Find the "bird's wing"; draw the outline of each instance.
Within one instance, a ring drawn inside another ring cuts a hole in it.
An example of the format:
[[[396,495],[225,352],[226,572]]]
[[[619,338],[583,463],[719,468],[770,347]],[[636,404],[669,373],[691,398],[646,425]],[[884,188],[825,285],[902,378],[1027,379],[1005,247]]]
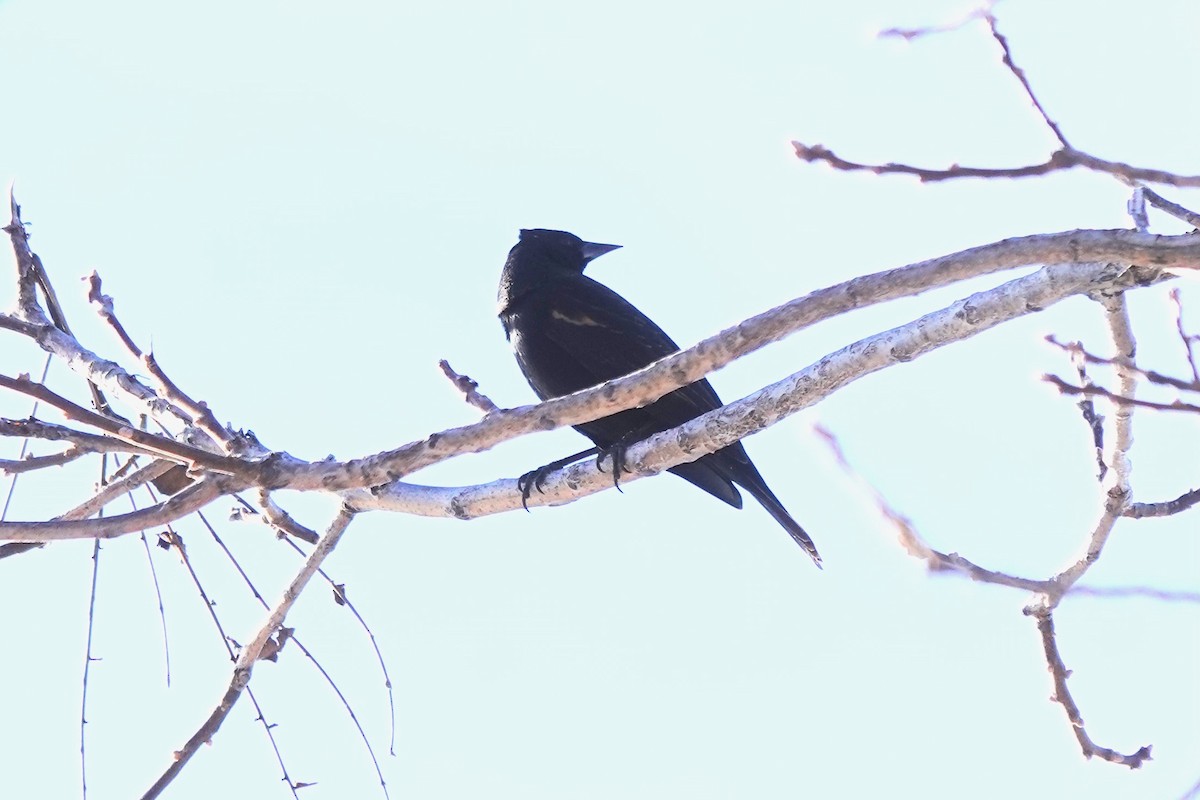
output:
[[[548,287],[540,333],[560,346],[590,377],[592,386],[631,373],[679,350],[677,344],[652,320],[613,290],[583,275],[573,280]],[[707,380],[701,380],[668,395],[645,409],[658,419],[661,430],[681,424],[699,415],[722,406],[722,402]]]

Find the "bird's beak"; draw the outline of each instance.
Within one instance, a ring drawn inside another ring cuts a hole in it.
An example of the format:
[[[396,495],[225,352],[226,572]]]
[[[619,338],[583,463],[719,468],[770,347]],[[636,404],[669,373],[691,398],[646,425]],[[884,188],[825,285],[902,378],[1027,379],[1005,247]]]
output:
[[[584,242],[582,248],[584,263],[588,263],[598,257],[621,247],[621,245],[593,243],[589,242]]]

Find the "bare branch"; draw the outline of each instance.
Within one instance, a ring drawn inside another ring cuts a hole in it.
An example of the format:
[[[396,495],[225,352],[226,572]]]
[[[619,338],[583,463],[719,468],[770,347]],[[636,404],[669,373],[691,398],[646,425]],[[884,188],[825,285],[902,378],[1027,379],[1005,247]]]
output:
[[[94,452],[116,452],[154,456],[153,451],[125,441],[112,437],[80,431],[64,426],[32,419],[18,420],[0,418],[0,436],[7,436],[40,439],[50,441],[66,441],[82,454]]]
[[[45,543],[21,542],[0,545],[0,559],[11,557],[27,552],[44,547]]]
[[[141,356],[141,362],[157,383],[163,396],[171,403],[183,409],[192,415],[195,426],[209,435],[215,441],[221,444],[226,452],[241,453],[247,440],[232,434],[228,429],[221,425],[205,402],[195,400],[179,388],[160,366],[152,351]]]
[[[7,474],[16,474],[65,465],[86,455],[91,451],[73,446],[66,450],[58,453],[40,456],[28,456],[18,460],[0,459],[0,472]]]
[[[439,367],[444,374],[464,396],[465,402],[486,414],[499,410],[498,406],[488,397],[478,392],[478,383],[468,376],[459,374],[454,371],[447,360],[443,359],[439,361]]]
[[[902,548],[911,556],[925,561],[930,571],[937,572],[947,571],[957,573],[976,581],[1034,591],[1046,591],[1052,587],[1049,581],[1031,580],[984,568],[955,553],[944,553],[929,546],[909,518],[902,514],[892,506],[878,489],[864,478],[850,463],[837,439],[830,430],[818,425],[813,429],[827,446],[841,470],[871,495],[879,512],[896,531]]]
[[[354,512],[343,507],[322,537],[250,643],[244,647],[234,667],[230,685],[212,713],[183,747],[174,754],[173,762],[143,796],[143,800],[155,799],[173,780],[201,746],[212,739],[249,683],[255,663],[261,657],[268,642],[282,625],[291,607],[324,560],[334,549],[354,517]]]
[[[130,354],[144,366],[156,382],[159,394],[170,403],[188,413],[192,418],[192,424],[206,433],[216,442],[221,443],[227,453],[232,445],[236,445],[239,440],[220,424],[205,403],[195,401],[178,387],[164,372],[151,352],[145,352],[136,344],[116,315],[112,298],[102,292],[102,282],[97,272],[93,271],[87,278],[89,287],[88,300],[95,305],[100,316],[113,330]]]
[[[257,498],[258,510],[247,508],[249,512],[258,514],[259,518],[265,523],[281,533],[289,535],[302,540],[310,544],[316,544],[319,537],[314,531],[298,522],[289,514],[275,503],[268,491],[259,489]]]
[[[1200,236],[1158,237],[1124,231],[1079,231],[1009,240],[839,284],[778,307],[628,377],[548,403],[493,413],[475,425],[447,430],[401,448],[346,462],[307,463],[278,452],[259,462],[219,455],[125,427],[41,390],[31,390],[32,382],[9,379],[10,385],[60,402],[93,424],[178,459],[236,476],[238,480],[224,482],[222,493],[248,487],[335,491],[385,484],[411,472],[465,452],[477,452],[523,434],[583,422],[656,399],[768,343],[841,312],[1031,262],[1076,264],[1045,275],[1055,289],[1047,295],[1036,289],[1027,299],[1007,295],[1017,283],[1003,290],[1009,309],[1004,315],[1028,313],[1077,291],[1092,290],[1121,275],[1120,263],[1137,263],[1176,268],[1200,266]],[[478,515],[511,508],[517,493],[504,485],[504,498],[497,502],[495,486],[480,496],[478,486],[458,497],[430,491],[421,513]],[[671,435],[684,437],[673,462],[657,458],[640,466],[644,475],[706,452],[695,448],[721,446],[762,426],[746,426],[722,439],[702,437],[697,445],[692,437],[702,433],[702,420]],[[859,375],[916,355],[889,344],[886,357]],[[410,489],[400,489],[387,501],[357,493],[354,500],[368,507],[391,506]],[[729,412],[772,424],[779,416],[768,417],[751,410],[750,401]],[[0,538],[25,537],[33,529],[0,527]],[[105,536],[133,528],[130,519],[118,524],[106,520]],[[1114,265],[1077,265],[1081,258],[1097,254]],[[67,536],[91,535],[98,527],[82,524]],[[977,311],[971,299],[960,310],[967,320]],[[804,402],[810,402],[841,385],[822,380],[828,387]],[[608,484],[593,477],[583,495]],[[587,471],[566,472],[572,482],[581,480]],[[1079,285],[1062,278],[1078,270]],[[758,399],[769,404],[781,398],[762,394]],[[544,500],[558,503],[568,498],[566,493]],[[813,367],[828,373],[835,361]],[[957,335],[971,335],[969,323]],[[156,525],[167,517],[153,516]]]
[[[1093,587],[1077,585],[1070,590],[1071,596],[1086,596],[1100,598],[1121,598],[1140,597],[1162,602],[1167,602],[1200,604],[1200,592],[1172,591],[1143,586],[1121,587]]]
[[[890,28],[880,31],[878,35],[881,38],[900,38],[910,42],[916,39],[931,35],[957,31],[973,21],[986,18],[990,15],[994,0],[990,0],[980,8],[969,12],[958,20],[941,25],[915,28]]]
[[[28,395],[57,408],[70,419],[98,428],[123,441],[137,445],[140,450],[219,472],[244,476],[254,468],[246,462],[238,459],[216,454],[175,440],[136,429],[124,421],[89,410],[57,394],[43,384],[34,382],[23,376],[15,378],[0,374],[0,386]]]
[[[1097,478],[1100,482],[1105,479],[1109,468],[1104,456],[1105,452],[1105,440],[1104,417],[1096,411],[1096,405],[1090,397],[1082,397],[1077,405],[1081,409],[1081,414],[1091,433],[1097,466]],[[1070,355],[1072,363],[1075,367],[1081,386],[1094,386],[1087,370],[1087,362],[1083,355],[1082,345],[1077,349],[1071,350]]]
[[[1053,590],[1046,593],[1044,605],[1052,611],[1071,588],[1099,559],[1106,543],[1120,517],[1126,497],[1111,490],[1100,518],[1092,529],[1085,552],[1080,558],[1052,578]]]
[[[171,683],[171,667],[170,648],[166,613],[157,570],[154,561],[147,536],[142,532],[139,537],[143,546],[147,567],[151,577],[153,587],[159,615],[163,645],[166,686],[170,689]],[[137,505],[133,492],[127,494],[132,509],[137,511]],[[156,501],[152,489],[148,489],[152,499]]]
[[[35,342],[47,352],[57,357],[88,382],[98,410],[109,413],[108,403],[102,392],[103,387],[122,397],[154,418],[165,416],[188,423],[188,416],[162,399],[115,363],[101,358],[81,346],[71,334],[38,256],[29,249],[27,232],[21,219],[19,207],[10,191],[11,222],[3,230],[9,234],[18,266],[19,313],[22,319],[36,327]],[[51,311],[51,319],[38,306],[36,289],[42,287]]]
[[[1057,376],[1047,374],[1042,376],[1043,380],[1053,385],[1062,393],[1068,395],[1086,395],[1103,397],[1112,401],[1119,406],[1134,406],[1162,411],[1180,411],[1190,413],[1200,413],[1200,406],[1186,403],[1177,400],[1170,403],[1161,403],[1122,396],[1100,386],[1090,386],[1080,387],[1071,385]]]
[[[1135,363],[1130,363],[1125,368],[1132,370],[1149,382],[1185,391],[1200,392],[1200,377],[1192,381],[1187,381],[1171,377],[1153,370],[1143,369]],[[1116,359],[1099,356],[1090,352],[1079,342],[1062,342],[1052,335],[1046,335],[1043,340],[1091,364],[1107,366],[1116,366]],[[1177,293],[1173,289],[1172,294]]]
[[[1094,756],[1110,762],[1137,769],[1151,758],[1151,746],[1144,746],[1132,754],[1127,755],[1096,745],[1087,734],[1081,714],[1067,686],[1067,680],[1071,673],[1063,661],[1058,649],[1052,613],[1048,607],[1026,608],[1027,615],[1035,617],[1042,640],[1044,653],[1054,684],[1054,693],[1050,700],[1063,706],[1085,758],[1090,758]]]
[[[1119,292],[1114,294],[1101,294],[1100,301],[1105,310],[1105,317],[1114,347],[1113,365],[1116,369],[1119,385],[1119,395],[1132,399],[1136,395],[1137,373],[1135,369],[1136,346],[1124,293]],[[1109,475],[1112,481],[1108,489],[1109,497],[1124,503],[1132,496],[1130,481],[1131,466],[1128,455],[1133,441],[1132,427],[1133,409],[1132,405],[1117,403],[1113,411],[1115,435],[1108,436],[1109,451],[1105,460],[1110,468]]]
[[[1183,175],[1159,169],[1135,166],[1121,162],[1107,160],[1073,149],[1058,149],[1045,162],[1016,167],[988,168],[952,165],[944,170],[893,162],[878,164],[859,163],[842,158],[821,144],[808,145],[794,140],[792,144],[798,158],[807,162],[822,162],[839,171],[864,171],[876,174],[902,174],[915,176],[923,183],[966,178],[982,178],[987,179],[1032,177],[1080,167],[1114,176],[1130,182],[1142,181],[1189,188],[1200,187],[1200,175]]]
[[[1113,411],[1113,433],[1106,437],[1106,451],[1104,460],[1109,469],[1106,475],[1106,500],[1101,518],[1093,529],[1085,555],[1052,578],[1059,591],[1048,594],[1045,605],[1048,615],[1060,601],[1062,597],[1099,559],[1107,540],[1132,496],[1129,452],[1133,442],[1131,405],[1117,402]],[[1124,293],[1099,293],[1112,339],[1115,353],[1113,358],[1121,388],[1131,399],[1136,389],[1136,372],[1132,368],[1136,352],[1136,345],[1128,316]]]
[[[233,479],[218,475],[196,483],[156,505],[138,511],[97,519],[63,520],[24,522],[0,521],[0,540],[35,542],[98,538],[107,539],[169,523],[200,509],[219,497],[247,487]]]
[[[1147,187],[1142,187],[1143,196],[1149,204],[1178,219],[1196,228],[1200,228],[1200,215],[1178,204],[1168,200]]]
[[[57,517],[56,520],[80,520],[89,518],[100,512],[107,504],[116,498],[154,480],[176,466],[168,461],[157,460],[129,475],[111,480],[104,485],[88,500]],[[0,538],[4,538],[1,528]]]
[[[1002,60],[1004,64],[1020,83],[1025,92],[1044,122],[1054,135],[1064,150],[1072,150],[1071,146],[1057,124],[1051,119],[1033,90],[1023,70],[1014,62],[1007,39],[998,30],[996,17],[989,13],[983,16],[989,27],[992,36],[999,45],[1002,51]]]
[[[101,543],[98,539],[94,541],[92,557],[93,563],[89,596],[88,618],[85,657],[82,679],[82,687],[80,701],[80,724],[79,729],[80,751],[80,774],[82,793],[86,799],[87,792],[86,718],[88,691],[91,664],[94,660],[92,648],[95,625],[95,604],[97,593]]]
[[[168,548],[174,548],[207,610],[222,644],[225,648],[231,662],[236,663],[233,638],[227,635],[216,613],[216,604],[207,593],[190,559],[183,539],[169,524],[166,531],[159,537],[159,545]],[[271,746],[286,782],[291,789],[294,798],[298,798],[274,734],[273,728],[252,689],[248,685],[245,691],[256,712],[256,720],[260,722]],[[208,524],[202,513],[197,513],[198,517],[220,543],[219,538]],[[233,559],[234,564],[240,570],[240,565]]]
[[[1154,503],[1131,503],[1123,512],[1123,516],[1134,518],[1168,516],[1180,513],[1200,503],[1200,488],[1186,492],[1173,500]]]
[[[1200,337],[1187,334],[1183,320],[1183,308],[1180,294],[1178,289],[1173,289],[1169,295],[1175,311],[1175,325],[1186,355],[1186,359],[1193,375],[1193,385],[1200,386],[1200,369],[1198,369],[1195,351],[1195,346]]]
[[[945,26],[914,29],[892,29],[882,32],[880,36],[896,36],[909,40],[929,34],[955,30],[976,19],[985,19],[993,38],[1001,48],[1003,64],[1018,81],[1044,123],[1061,145],[1045,162],[1006,168],[968,167],[954,164],[944,170],[892,162],[881,164],[865,164],[844,159],[825,146],[818,144],[809,145],[798,141],[792,141],[797,157],[807,162],[822,162],[840,171],[867,171],[876,174],[904,174],[916,176],[922,183],[964,178],[1011,179],[1045,175],[1052,172],[1080,167],[1111,175],[1131,184],[1144,182],[1161,183],[1181,187],[1200,187],[1200,175],[1181,175],[1163,170],[1141,167],[1100,158],[1072,147],[1060,127],[1049,115],[1034,91],[1023,69],[1016,64],[1006,37],[1000,34],[990,1],[984,8],[972,12],[959,22]]]
[[[1121,272],[1106,264],[1078,264],[1049,267],[991,290],[973,295],[903,326],[856,342],[796,373],[749,396],[630,447],[625,459],[631,472],[624,481],[655,474],[673,465],[693,460],[762,429],[822,399],[859,378],[900,362],[907,362],[948,343],[961,340],[1025,314],[1041,310],[1073,294],[1086,293],[1121,277]],[[432,516],[452,516],[467,519],[522,507],[515,479],[474,486],[439,488],[397,483],[368,492],[345,493],[344,497],[358,510],[380,509]],[[530,505],[556,505],[612,487],[612,478],[588,461],[549,474],[543,486],[544,494],[533,494]],[[590,390],[534,407],[542,410],[588,396],[600,390]],[[477,431],[514,412],[504,411],[470,427]],[[561,414],[554,419],[570,425],[584,416]],[[602,390],[632,381],[627,377],[604,385]],[[659,368],[679,357],[675,356],[657,363]]]
[[[49,324],[42,313],[37,301],[37,270],[33,255],[28,244],[28,235],[20,215],[20,208],[10,187],[9,199],[10,203],[10,223],[2,229],[9,236],[16,257],[17,268],[18,311],[26,322],[37,324]]]
[[[43,326],[22,320],[7,314],[0,314],[0,328],[6,329],[15,332],[32,339],[37,339],[41,331]]]
[[[912,295],[972,277],[1035,263],[1059,265],[1091,261],[1111,262],[1109,269],[1119,271],[1119,264],[1141,264],[1167,268],[1200,268],[1200,235],[1165,237],[1122,231],[1082,231],[1011,239],[905,267],[865,276],[817,291],[759,315],[624,378],[544,403],[496,412],[473,425],[449,429],[399,448],[342,463],[297,464],[293,462],[278,465],[279,481],[270,488],[338,490],[385,484],[425,467],[468,452],[480,452],[518,436],[593,420],[620,410],[646,404],[772,342],[846,311]]]
[[[136,358],[140,360],[143,354],[116,316],[112,299],[111,297],[102,293],[101,288],[102,282],[97,272],[93,270],[87,278],[88,288],[87,300],[97,307],[97,311],[101,318],[114,332],[129,352]]]

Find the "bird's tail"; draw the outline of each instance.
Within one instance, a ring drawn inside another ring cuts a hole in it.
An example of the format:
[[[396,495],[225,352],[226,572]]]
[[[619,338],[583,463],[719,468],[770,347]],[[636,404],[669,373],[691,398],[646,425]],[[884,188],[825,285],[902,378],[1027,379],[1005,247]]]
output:
[[[802,527],[794,519],[766,485],[764,483],[757,485],[741,484],[744,489],[754,497],[768,512],[790,535],[797,544],[801,546],[810,557],[818,568],[822,568],[822,560],[812,539]]]

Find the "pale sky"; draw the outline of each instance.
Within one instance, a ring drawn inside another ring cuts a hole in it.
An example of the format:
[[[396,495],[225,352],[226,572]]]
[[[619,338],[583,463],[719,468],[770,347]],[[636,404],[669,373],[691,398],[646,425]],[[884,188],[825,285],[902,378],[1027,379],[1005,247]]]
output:
[[[1106,176],[1072,173],[1025,181],[921,185],[912,179],[841,173],[795,160],[789,141],[819,142],[854,160],[1002,166],[1042,161],[1054,146],[981,25],[911,43],[875,37],[881,28],[952,23],[973,7],[962,2],[507,3],[0,1],[0,62],[5,78],[0,179],[14,182],[33,237],[81,341],[110,358],[122,352],[88,307],[81,277],[98,270],[126,326],[184,388],[271,447],[311,459],[374,453],[477,418],[435,368],[443,357],[503,407],[533,402],[495,318],[496,279],[520,227],[550,227],[625,246],[588,268],[688,345],[752,314],[838,281],[1012,236],[1081,228],[1127,227],[1125,186]],[[759,506],[734,511],[670,475],[566,505],[463,522],[372,513],[357,519],[328,567],[372,627],[394,684],[398,733],[392,757],[385,685],[366,634],[315,584],[288,620],[348,698],[379,756],[391,798],[1178,798],[1200,780],[1200,606],[1135,599],[1068,598],[1056,618],[1074,693],[1095,741],[1125,752],[1153,743],[1155,758],[1140,771],[1083,759],[1050,683],[1025,593],[926,574],[811,431],[818,422],[836,433],[853,464],[937,547],[1031,578],[1049,576],[1079,556],[1102,503],[1088,433],[1075,407],[1038,378],[1072,371],[1044,334],[1107,348],[1099,306],[1079,298],[858,383],[746,443],[769,485],[815,538],[827,565],[820,573]],[[996,9],[1018,59],[1073,144],[1105,158],[1198,174],[1194,86],[1200,7],[1190,0],[1149,2],[1122,13],[1092,2],[1009,0]],[[229,681],[226,652],[176,555],[153,549],[170,634],[171,686],[166,686],[160,617],[141,540],[127,536],[102,547],[87,722],[89,798],[139,797],[208,714]],[[92,544],[72,541],[1,562],[0,797],[80,797],[79,722]],[[294,780],[311,782],[304,799],[384,796],[353,724],[314,666],[295,649],[255,669],[254,687]],[[732,401],[845,345],[1013,277],[1005,275],[826,322],[712,376],[723,398]],[[1122,524],[1085,585],[1197,592],[1200,547],[1195,516]],[[202,749],[166,797],[289,797],[261,726],[245,697],[210,746]],[[1196,420],[1139,414],[1133,458],[1137,500],[1166,500],[1198,485]],[[587,445],[570,429],[523,440],[414,475],[418,483],[458,485],[511,477]],[[178,526],[229,636],[248,641],[263,614],[202,525],[189,519]],[[262,526],[230,523],[226,501],[206,514],[272,602],[300,562]],[[1143,365],[1185,375],[1164,285],[1130,297]],[[53,515],[74,504],[97,475],[93,465],[19,480],[10,519]],[[10,336],[0,337],[0,372],[40,374],[43,355]],[[278,498],[311,527],[328,521],[333,504],[309,498]],[[79,384],[57,363],[49,383],[79,397]],[[27,401],[2,396],[0,414],[27,417]],[[1200,329],[1200,292],[1184,287],[1194,330]],[[1163,191],[1196,209],[1200,192]],[[1155,215],[1159,233],[1182,229]]]

